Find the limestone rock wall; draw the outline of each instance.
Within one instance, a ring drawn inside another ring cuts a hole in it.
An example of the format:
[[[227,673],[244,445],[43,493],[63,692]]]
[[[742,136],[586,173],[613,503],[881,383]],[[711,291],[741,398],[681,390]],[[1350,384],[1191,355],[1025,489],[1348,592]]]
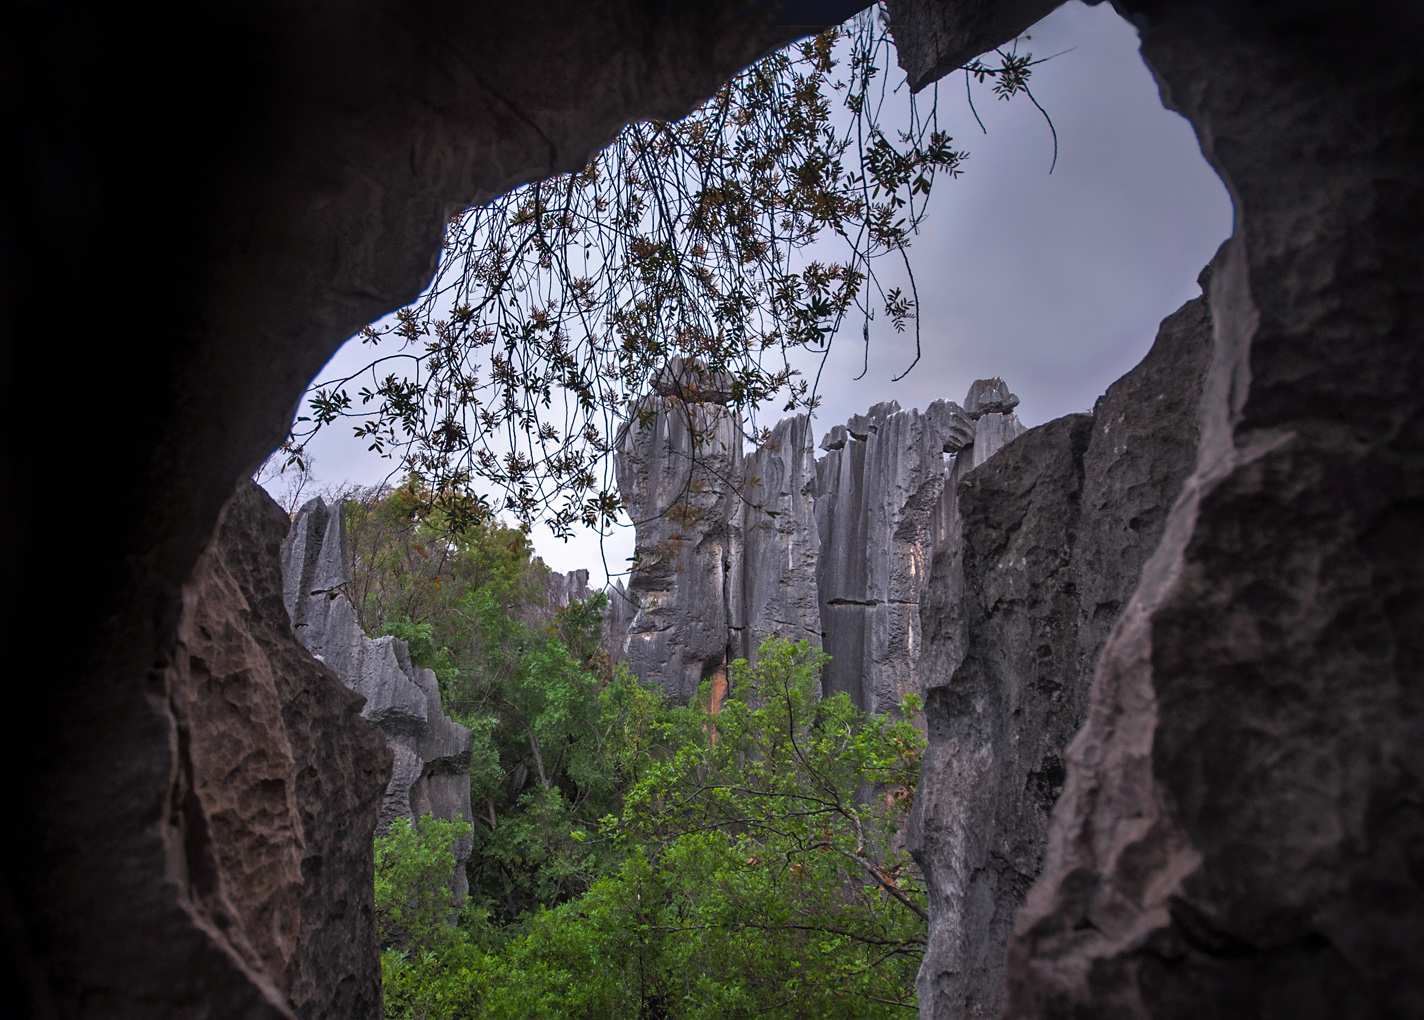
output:
[[[1069,416],[1027,431],[1010,447],[966,475],[957,491],[963,538],[958,561],[946,554],[937,558],[925,611],[928,748],[906,841],[925,874],[931,897],[930,941],[919,980],[922,1015],[935,1020],[998,1016],[1005,1000],[1005,957],[1015,916],[1039,871],[1048,838],[1049,818],[1065,780],[1066,748],[1086,718],[1093,665],[1160,537],[1169,511],[1195,461],[1199,395],[1211,347],[1211,320],[1205,299],[1196,299],[1164,322],[1153,348],[1141,364],[1107,390],[1091,414]]]
[[[580,168],[629,121],[679,119],[754,59],[814,28],[785,23],[780,7],[733,0],[667,4],[659,0],[446,4],[411,10],[383,0],[190,7],[181,18],[154,6],[18,9],[0,33],[0,63],[16,101],[0,104],[6,146],[28,156],[10,164],[0,198],[0,383],[15,424],[34,417],[32,381],[54,373],[53,308],[77,322],[146,322],[136,349],[98,329],[70,331],[68,412],[51,422],[45,444],[10,443],[1,479],[45,479],[45,529],[66,539],[3,544],[10,633],[52,633],[56,607],[65,606],[61,654],[37,646],[19,671],[45,681],[11,685],[10,716],[30,721],[26,740],[6,743],[4,774],[27,777],[10,801],[10,825],[31,838],[8,840],[0,873],[1,1011],[43,1017],[252,1019],[283,1015],[239,963],[196,889],[174,800],[182,730],[171,709],[187,587],[233,492],[283,439],[305,387],[350,335],[417,297],[430,281],[450,216],[522,184]],[[91,234],[123,240],[123,253],[94,273],[92,250],[73,239]],[[87,450],[83,472],[56,471],[54,450]],[[14,486],[2,502],[19,518],[24,504]],[[90,532],[102,516],[102,541],[73,539]],[[164,313],[150,314],[159,289]]]
[[[769,635],[821,644],[823,627],[818,604],[816,574],[821,541],[816,525],[816,463],[809,417],[799,415],[777,423],[767,441],[743,459],[740,499],[736,511],[734,531],[741,539],[729,566],[728,656],[755,662],[759,646]]]
[[[435,673],[412,664],[406,642],[391,636],[371,638],[360,627],[355,611],[339,587],[349,579],[342,504],[328,506],[318,497],[301,508],[282,547],[284,600],[296,638],[350,688],[366,699],[361,715],[382,729],[395,763],[381,802],[377,832],[384,832],[398,816],[414,820],[427,813],[446,820],[473,820],[469,782],[472,732],[445,716]],[[472,834],[456,843],[455,899],[460,903],[468,889],[464,867],[473,846]]]
[[[227,919],[226,935],[257,979],[274,989],[300,1019],[379,1018],[382,1014],[370,837],[392,760],[378,729],[360,719],[361,700],[293,639],[283,597],[279,550],[290,521],[258,486],[245,481],[223,514],[215,544],[199,564],[183,629],[182,682],[174,687],[174,710],[182,725],[185,793],[179,802],[200,884],[214,913]]]
[[[977,381],[963,406],[938,400],[922,413],[884,402],[830,430],[817,461],[809,418],[800,415],[780,422],[761,446],[744,455],[741,422],[715,400],[726,400],[725,388],[707,383],[697,369],[677,361],[656,380],[662,391],[633,408],[614,457],[621,491],[637,528],[637,560],[627,589],[614,586],[607,626],[611,653],[682,702],[735,657],[755,661],[758,647],[768,635],[808,641],[833,655],[822,685],[827,692],[844,692],[866,710],[882,710],[923,689],[920,609],[935,552],[958,543],[958,521],[950,481],[983,462],[1023,430],[1012,410],[1018,401],[1000,379]]]
[[[653,394],[634,407],[615,444],[615,472],[624,504],[636,527],[635,562],[626,593],[637,608],[627,626],[626,644],[618,652],[644,681],[661,685],[675,701],[685,702],[725,663],[728,643],[729,570],[738,543],[743,433],[736,415],[717,403],[685,401],[676,395]]]
[[[590,597],[589,580],[589,571],[584,568],[563,573],[549,571],[544,575],[546,602],[546,606],[552,608],[565,608],[575,601],[585,601]],[[543,563],[536,556],[535,562]]]
[[[864,710],[877,711],[896,704],[910,693],[922,694],[928,679],[919,665],[924,651],[920,606],[928,590],[931,565],[936,555],[957,556],[959,529],[953,483],[1019,435],[1023,429],[1012,409],[1019,403],[1001,379],[975,381],[962,408],[951,401],[935,401],[925,412],[901,410],[895,401],[879,404],[830,431],[821,446],[828,452],[817,464],[817,523],[822,549],[817,575],[825,648],[833,656],[826,675],[826,691],[847,692]]]
[[[1201,450],[1160,542],[1097,665],[1086,726],[1069,748],[1067,785],[1056,809],[1042,874],[1017,924],[1009,962],[1010,1016],[1079,1016],[1111,1003],[1124,1016],[1278,1015],[1391,1018],[1424,1016],[1424,681],[1424,178],[1424,68],[1416,58],[1424,25],[1391,23],[1386,5],[1296,20],[1145,19],[1142,48],[1169,105],[1187,116],[1234,197],[1236,230],[1209,283],[1215,344],[1204,390]],[[1377,53],[1371,73],[1353,75],[1339,60],[1367,40]]]
[[[1088,483],[1105,469],[1152,483],[1130,456],[1148,437],[1128,430],[1124,459],[1108,434],[1089,440],[1120,466],[1085,464],[1077,549],[1086,549],[1077,644],[1092,672],[1084,725],[1068,746],[1040,870],[1014,923],[1007,961],[940,958],[926,971],[922,1011],[935,1018],[997,1013],[984,970],[1005,966],[1008,1017],[1418,1017],[1424,1013],[1424,683],[1424,485],[1424,179],[1417,168],[1424,153],[1424,22],[1411,4],[1270,5],[1229,0],[1207,6],[1124,0],[1114,6],[1136,24],[1165,105],[1184,114],[1234,199],[1235,231],[1207,280],[1212,341],[1199,402],[1197,447],[1177,500],[1146,515],[1097,510]],[[968,55],[1001,15],[1026,5],[889,0],[893,27],[913,85],[920,88]],[[943,874],[933,918],[946,940],[980,881],[970,832],[957,845],[948,830],[949,804],[969,766],[951,767],[928,764],[920,796],[945,802],[944,839],[931,845],[928,816],[922,855]],[[976,748],[968,705],[940,713],[940,729]],[[1118,558],[1146,560],[1119,611]],[[971,621],[969,650],[953,680],[981,678]],[[995,652],[984,660],[1004,672],[1015,657]],[[1352,67],[1348,53],[1371,50],[1369,68]],[[956,909],[945,890],[965,894]]]

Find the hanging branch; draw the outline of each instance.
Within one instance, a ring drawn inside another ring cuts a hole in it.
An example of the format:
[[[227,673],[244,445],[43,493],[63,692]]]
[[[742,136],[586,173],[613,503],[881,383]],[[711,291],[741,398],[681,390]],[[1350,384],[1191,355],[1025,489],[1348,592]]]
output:
[[[874,12],[763,58],[680,122],[631,124],[583,170],[525,186],[451,220],[435,280],[423,297],[385,325],[366,327],[360,339],[384,352],[358,373],[316,383],[283,451],[288,463],[301,464],[306,446],[318,431],[343,421],[396,471],[416,472],[452,527],[462,528],[504,509],[526,529],[540,519],[558,536],[614,522],[621,509],[607,454],[652,373],[675,356],[698,360],[709,372],[730,379],[730,403],[755,439],[755,411],[774,399],[787,412],[816,406],[815,388],[792,368],[793,351],[823,355],[847,315],[860,313],[865,331],[877,309],[900,331],[916,318],[916,300],[880,286],[875,267],[888,254],[909,269],[906,253],[938,175],[958,176],[965,156],[939,128],[933,99],[925,110],[911,96],[893,142],[884,129],[895,57],[884,12]],[[1000,69],[971,65],[970,72],[1025,93],[1031,60],[1002,52]],[[480,489],[501,494],[497,506]]]

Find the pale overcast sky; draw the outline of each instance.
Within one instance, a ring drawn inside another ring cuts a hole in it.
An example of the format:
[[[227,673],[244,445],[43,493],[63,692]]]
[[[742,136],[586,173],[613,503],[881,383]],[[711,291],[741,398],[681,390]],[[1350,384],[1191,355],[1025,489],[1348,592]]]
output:
[[[824,403],[814,423],[816,436],[874,403],[895,398],[904,407],[923,407],[936,398],[962,400],[973,379],[1001,375],[1021,398],[1019,417],[1030,426],[1089,408],[1108,385],[1135,365],[1151,346],[1159,321],[1197,294],[1196,276],[1231,230],[1231,208],[1225,188],[1203,159],[1187,121],[1163,109],[1154,80],[1139,56],[1135,30],[1104,4],[1092,8],[1073,1],[1034,27],[1023,47],[1040,56],[1070,51],[1036,68],[1030,86],[1058,128],[1058,165],[1049,176],[1053,140],[1041,115],[1027,102],[1000,103],[985,87],[976,91],[976,105],[989,133],[982,134],[964,101],[964,75],[940,82],[940,122],[970,155],[960,179],[937,181],[929,215],[911,251],[919,292],[924,357],[908,378],[891,382],[913,359],[913,338],[873,322],[868,373],[857,382],[864,354],[858,319],[838,335],[820,380]],[[615,574],[632,553],[632,529],[620,529],[600,543],[591,533],[564,544],[539,528],[534,536],[537,553],[555,570],[589,569],[595,586],[604,583],[604,559]],[[377,459],[345,433],[331,432],[312,445],[321,484],[372,483],[384,478],[392,462]],[[364,352],[350,343],[320,377],[362,365]]]

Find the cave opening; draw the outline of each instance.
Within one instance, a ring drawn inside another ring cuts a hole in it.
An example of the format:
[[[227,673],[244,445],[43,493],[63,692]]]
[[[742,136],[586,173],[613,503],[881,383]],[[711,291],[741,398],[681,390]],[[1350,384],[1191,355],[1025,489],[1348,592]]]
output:
[[[12,100],[1,107],[13,145],[0,230],[7,408],[16,416],[61,363],[65,402],[42,443],[8,445],[7,506],[30,507],[14,479],[43,485],[50,542],[21,527],[8,547],[7,616],[18,635],[47,633],[61,605],[70,638],[14,684],[12,712],[34,725],[5,748],[16,789],[0,899],[4,1005],[32,1017],[377,1017],[381,1011],[372,832],[389,777],[404,768],[422,805],[447,796],[417,768],[442,677],[413,658],[426,635],[414,619],[354,647],[411,678],[384,709],[410,740],[394,748],[366,721],[332,654],[319,659],[290,638],[299,603],[310,627],[365,608],[337,595],[323,550],[342,532],[309,516],[295,592],[277,570],[291,520],[242,481],[279,442],[303,389],[348,335],[418,295],[451,214],[536,178],[574,170],[630,120],[679,118],[752,60],[803,33],[720,4],[453,6],[396,14],[375,0],[353,9],[224,8],[173,17],[25,6],[0,40]],[[961,481],[959,557],[930,557],[924,646],[935,680],[925,697],[926,769],[885,789],[886,809],[918,782],[904,840],[923,870],[929,909],[905,892],[914,874],[868,867],[873,904],[921,908],[929,932],[918,992],[925,1015],[1079,1016],[1111,1007],[1157,1018],[1235,1012],[1405,1017],[1421,1011],[1418,791],[1424,776],[1417,653],[1424,575],[1414,530],[1421,454],[1424,75],[1416,58],[1424,33],[1412,5],[1121,2],[1169,107],[1184,115],[1233,200],[1233,234],[1201,278],[1204,293],[1165,318],[1152,351],[1096,405],[1028,429]],[[887,0],[899,55],[915,87],[1022,32],[1053,4]],[[775,753],[770,746],[729,758],[756,725],[735,700],[685,733],[717,754],[728,787]],[[559,790],[560,755],[533,733],[527,771],[487,776],[505,797]],[[815,720],[804,659],[781,650],[755,676]],[[748,935],[741,962],[791,972],[788,960]],[[747,890],[769,872],[755,851],[736,862]],[[731,545],[705,550],[711,567],[741,578]],[[672,569],[644,595],[674,603],[680,576]],[[577,617],[553,624],[566,653],[586,630]],[[569,994],[595,988],[593,964],[566,975]],[[942,407],[934,427],[962,436],[965,422]],[[778,874],[810,883],[820,855]],[[700,1000],[654,992],[650,1012]],[[120,254],[92,273],[96,237]],[[984,256],[986,285],[1013,281]],[[540,625],[493,610],[489,625]],[[884,729],[890,751],[920,734]],[[682,535],[661,551],[671,564],[689,544]],[[723,380],[697,376],[704,397]]]

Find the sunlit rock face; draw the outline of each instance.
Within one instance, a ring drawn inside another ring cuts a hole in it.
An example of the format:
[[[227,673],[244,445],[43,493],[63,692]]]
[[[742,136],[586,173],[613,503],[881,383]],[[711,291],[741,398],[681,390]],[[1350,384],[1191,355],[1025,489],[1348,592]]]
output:
[[[183,732],[182,813],[189,843],[188,856],[210,909],[225,919],[224,935],[250,973],[304,1020],[381,1017],[382,1008],[373,896],[373,854],[370,838],[392,761],[380,731],[360,718],[361,699],[293,639],[283,597],[279,550],[289,524],[286,514],[257,486],[247,481],[225,510],[214,547],[200,560],[183,629],[181,681],[175,685],[174,709]]]
[[[1065,750],[1086,717],[1092,667],[1161,536],[1168,513],[1196,459],[1199,394],[1211,348],[1211,320],[1205,299],[1195,299],[1165,321],[1145,360],[1100,398],[1092,414],[1068,416],[1030,430],[962,480],[956,491],[962,541],[936,558],[925,610],[928,748],[907,839],[930,889],[930,939],[920,978],[920,998],[926,1017],[997,1017],[1005,999],[1005,956],[1016,912],[1040,870],[1052,810],[1065,780]]]
[[[297,515],[281,548],[285,603],[296,638],[352,690],[366,699],[360,714],[381,728],[394,758],[394,767],[382,799],[377,832],[385,832],[397,818],[417,819],[426,813],[445,820],[473,821],[469,779],[472,733],[444,714],[435,673],[412,664],[406,642],[391,636],[372,638],[364,633],[341,587],[349,580],[343,508],[339,502],[329,506],[319,498],[309,501]],[[473,846],[472,834],[456,842],[455,903],[462,903],[468,887],[464,866]]]
[[[935,553],[958,543],[958,524],[949,481],[988,459],[1023,430],[1012,410],[1018,401],[1001,379],[977,381],[963,406],[938,400],[923,413],[885,402],[829,431],[817,460],[809,420],[803,415],[781,421],[762,445],[743,455],[744,435],[739,420],[719,403],[684,400],[673,393],[718,393],[716,386],[688,387],[647,398],[634,409],[614,456],[621,490],[637,528],[637,559],[627,591],[615,586],[609,617],[610,650],[647,681],[659,683],[675,700],[687,701],[702,680],[717,677],[730,659],[756,660],[758,646],[769,636],[806,640],[832,654],[822,685],[826,692],[843,692],[868,711],[889,711],[908,694],[923,691],[920,609]],[[658,377],[695,376],[682,364]]]

